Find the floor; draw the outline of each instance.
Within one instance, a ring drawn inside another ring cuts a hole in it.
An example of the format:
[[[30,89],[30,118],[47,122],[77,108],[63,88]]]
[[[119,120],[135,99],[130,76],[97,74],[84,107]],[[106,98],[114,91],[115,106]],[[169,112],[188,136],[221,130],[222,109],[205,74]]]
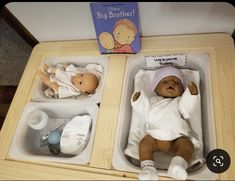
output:
[[[0,86],[0,130],[2,126],[4,121],[10,105],[14,96],[15,92],[17,88],[17,86]]]
[[[19,82],[23,73],[24,69],[26,65],[32,50],[32,47],[27,44],[24,40],[24,39],[19,36],[16,31],[9,26],[3,19],[0,13],[0,129],[1,129],[10,105],[13,98]]]
[[[0,16],[0,85],[18,85],[19,82],[32,50],[32,47],[26,43],[22,37],[17,34],[15,30],[13,30]]]

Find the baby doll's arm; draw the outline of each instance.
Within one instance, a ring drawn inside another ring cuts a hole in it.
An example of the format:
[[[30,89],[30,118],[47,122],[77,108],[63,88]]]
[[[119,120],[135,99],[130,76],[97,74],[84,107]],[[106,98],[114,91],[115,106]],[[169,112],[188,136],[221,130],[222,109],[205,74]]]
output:
[[[44,71],[51,74],[55,74],[57,69],[57,67],[49,67],[48,64],[44,64]],[[62,67],[63,70],[67,70],[65,69],[69,66],[66,64],[65,63]]]
[[[136,92],[133,97],[132,100],[135,101],[139,98],[141,93],[140,92]]]
[[[145,94],[144,91],[139,91],[141,92],[136,92],[132,95],[131,100],[131,104],[134,110],[139,113],[144,115],[147,114],[148,110],[149,112],[150,104],[148,98]]]
[[[197,86],[192,80],[188,85],[188,88],[191,94],[194,95],[198,95],[198,91]]]
[[[190,82],[187,87],[180,100],[179,101],[179,109],[181,113],[185,119],[189,119],[190,117],[190,115],[195,109],[198,105],[199,104],[199,100],[198,89],[195,83],[194,82]]]
[[[81,72],[85,69],[80,67],[73,65],[75,64],[66,64],[64,67],[66,72],[80,73]]]
[[[59,85],[55,82],[50,82],[50,78],[44,73],[42,71],[38,71],[37,74],[41,79],[43,82],[45,84],[49,87],[57,91],[58,91],[59,87]]]

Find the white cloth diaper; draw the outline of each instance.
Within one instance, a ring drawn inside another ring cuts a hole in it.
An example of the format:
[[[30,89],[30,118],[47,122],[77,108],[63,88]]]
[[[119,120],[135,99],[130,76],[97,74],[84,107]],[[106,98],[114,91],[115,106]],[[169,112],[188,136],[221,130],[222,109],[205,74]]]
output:
[[[75,116],[72,120],[68,122],[64,128],[61,136],[60,141],[61,152],[65,154],[69,154],[76,155],[78,154],[84,149],[88,142],[90,134],[91,122],[91,116],[87,115],[82,115],[84,116]]]

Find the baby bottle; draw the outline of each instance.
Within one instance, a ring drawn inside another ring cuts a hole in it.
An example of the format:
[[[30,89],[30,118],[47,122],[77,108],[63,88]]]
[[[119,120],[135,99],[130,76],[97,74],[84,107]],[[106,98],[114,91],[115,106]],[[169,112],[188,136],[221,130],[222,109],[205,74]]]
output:
[[[38,110],[37,111],[33,111],[28,114],[27,121],[26,121],[30,128],[31,126],[31,128],[36,130],[40,130],[44,128],[45,128],[48,122],[49,117],[48,116],[45,112]]]

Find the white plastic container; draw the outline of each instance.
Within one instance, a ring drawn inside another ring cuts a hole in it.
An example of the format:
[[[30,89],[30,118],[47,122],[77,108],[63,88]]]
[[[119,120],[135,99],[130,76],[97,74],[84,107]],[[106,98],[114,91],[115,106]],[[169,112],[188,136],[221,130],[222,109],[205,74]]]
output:
[[[48,119],[49,119],[47,114],[45,112],[41,111],[33,111],[29,113],[27,119],[27,123],[31,128],[36,130],[40,130],[46,127],[47,123],[48,123]]]
[[[80,164],[87,164],[90,160],[93,143],[96,126],[98,108],[97,104],[93,103],[64,102],[29,102],[25,107],[23,111],[18,125],[10,148],[9,154],[10,158],[35,161],[35,160],[42,161],[42,160],[47,161],[67,163]],[[65,156],[51,154],[46,147],[40,149],[37,141],[41,135],[41,130],[35,130],[29,127],[27,123],[26,124],[28,114],[33,111],[42,111],[46,113],[50,119],[49,120],[45,131],[49,130],[55,127],[62,121],[65,120],[64,125],[76,115],[90,115],[92,120],[91,129],[89,140],[86,146],[80,154],[76,155],[63,155]]]
[[[130,103],[131,97],[133,90],[134,77],[138,70],[145,68],[145,61],[144,56],[136,55],[128,57],[126,66],[123,89],[119,114],[117,131],[115,141],[115,146],[113,156],[112,164],[115,169],[125,171],[138,173],[140,172],[140,168],[131,163],[124,153],[127,144],[130,126],[132,108]],[[201,104],[202,127],[202,131],[204,147],[204,159],[211,150],[216,149],[216,142],[215,125],[213,107],[212,96],[212,92],[210,71],[209,56],[205,53],[191,53],[187,55],[187,65],[182,68],[189,69],[198,70],[200,75]],[[189,173],[188,179],[197,180],[203,179],[204,180],[216,180],[216,174],[212,173],[207,167],[205,163],[199,170]],[[158,172],[160,176],[167,176],[166,170],[159,170]]]
[[[59,99],[46,97],[44,93],[47,87],[40,79],[37,75],[35,78],[35,81],[33,89],[32,97],[32,101],[36,101],[53,102],[53,101],[60,102],[69,101],[74,100],[80,102],[88,102],[99,103],[101,99],[104,87],[105,79],[107,70],[108,62],[108,58],[104,56],[54,56],[50,56],[52,57],[48,57],[43,61],[42,61],[39,67],[40,70],[43,70],[45,63],[49,65],[50,66],[55,66],[58,64],[67,64],[71,63],[77,67],[84,67],[89,64],[94,64],[101,65],[103,72],[100,83],[96,90],[96,93],[92,94],[88,96],[81,95],[77,98],[67,98]]]

